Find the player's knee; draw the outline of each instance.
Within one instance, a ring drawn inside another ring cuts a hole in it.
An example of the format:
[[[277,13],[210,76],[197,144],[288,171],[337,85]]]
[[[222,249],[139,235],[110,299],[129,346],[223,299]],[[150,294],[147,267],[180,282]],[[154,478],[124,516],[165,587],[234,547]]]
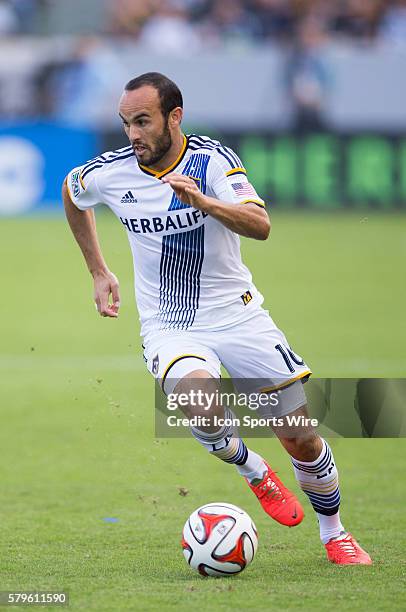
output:
[[[188,417],[199,416],[211,419],[215,416],[221,416],[224,411],[217,401],[218,385],[218,379],[215,379],[208,371],[203,370],[196,370],[181,379],[177,384],[174,390],[174,395],[176,395],[183,405],[182,410]]]
[[[305,434],[293,437],[282,438],[281,442],[290,455],[299,460],[304,461],[314,461],[320,454],[322,446],[321,439],[316,432],[307,432]]]
[[[174,389],[174,394],[189,393],[193,392],[202,394],[206,392],[213,391],[217,388],[217,383],[213,376],[205,369],[196,369],[181,378],[177,383]]]

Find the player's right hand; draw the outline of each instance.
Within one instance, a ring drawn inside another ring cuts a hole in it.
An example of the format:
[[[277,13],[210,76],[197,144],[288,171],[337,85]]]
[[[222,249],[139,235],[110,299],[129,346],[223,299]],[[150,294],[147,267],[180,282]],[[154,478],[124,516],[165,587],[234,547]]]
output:
[[[120,306],[120,300],[119,283],[117,278],[110,270],[93,274],[94,284],[94,299],[97,310],[101,316],[106,317],[117,318]]]

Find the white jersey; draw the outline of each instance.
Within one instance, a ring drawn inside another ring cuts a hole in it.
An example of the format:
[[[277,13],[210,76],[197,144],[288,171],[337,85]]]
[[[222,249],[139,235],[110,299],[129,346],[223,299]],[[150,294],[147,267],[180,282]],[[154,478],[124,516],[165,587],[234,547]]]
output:
[[[232,150],[204,136],[185,136],[181,153],[173,165],[160,173],[138,164],[131,147],[105,153],[69,173],[67,183],[71,199],[81,211],[103,204],[107,205],[118,218],[127,234],[133,254],[135,277],[135,293],[141,324],[141,334],[145,337],[156,330],[181,330],[190,329],[211,330],[220,329],[250,318],[256,305],[262,304],[263,298],[254,285],[250,272],[241,260],[239,236],[212,217],[179,201],[169,184],[158,180],[171,171],[187,175],[194,179],[204,194],[240,206],[251,201],[263,207],[264,203],[250,184],[241,161]]]

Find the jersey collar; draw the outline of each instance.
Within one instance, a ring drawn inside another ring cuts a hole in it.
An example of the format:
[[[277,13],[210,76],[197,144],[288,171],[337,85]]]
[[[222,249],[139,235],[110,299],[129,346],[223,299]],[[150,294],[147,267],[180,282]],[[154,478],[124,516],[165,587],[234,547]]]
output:
[[[173,170],[182,160],[186,152],[187,148],[188,141],[186,136],[184,134],[183,138],[183,142],[181,150],[178,157],[170,166],[165,169],[161,171],[157,171],[153,169],[143,165],[139,164],[140,169],[147,174],[155,177],[159,179]]]

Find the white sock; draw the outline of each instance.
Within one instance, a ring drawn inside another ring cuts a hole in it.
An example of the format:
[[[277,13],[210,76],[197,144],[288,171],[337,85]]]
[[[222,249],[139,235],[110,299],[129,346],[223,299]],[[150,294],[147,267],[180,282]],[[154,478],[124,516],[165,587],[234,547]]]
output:
[[[267,468],[262,457],[253,451],[247,448],[248,454],[246,463],[242,465],[235,464],[236,467],[239,473],[246,478],[251,482],[256,479],[262,480],[264,473],[267,469]]]
[[[346,533],[340,519],[340,514],[338,510],[337,513],[330,516],[324,515],[317,513],[316,512],[319,523],[320,533],[320,538],[323,544],[327,544],[332,538],[336,538],[341,535]]]

